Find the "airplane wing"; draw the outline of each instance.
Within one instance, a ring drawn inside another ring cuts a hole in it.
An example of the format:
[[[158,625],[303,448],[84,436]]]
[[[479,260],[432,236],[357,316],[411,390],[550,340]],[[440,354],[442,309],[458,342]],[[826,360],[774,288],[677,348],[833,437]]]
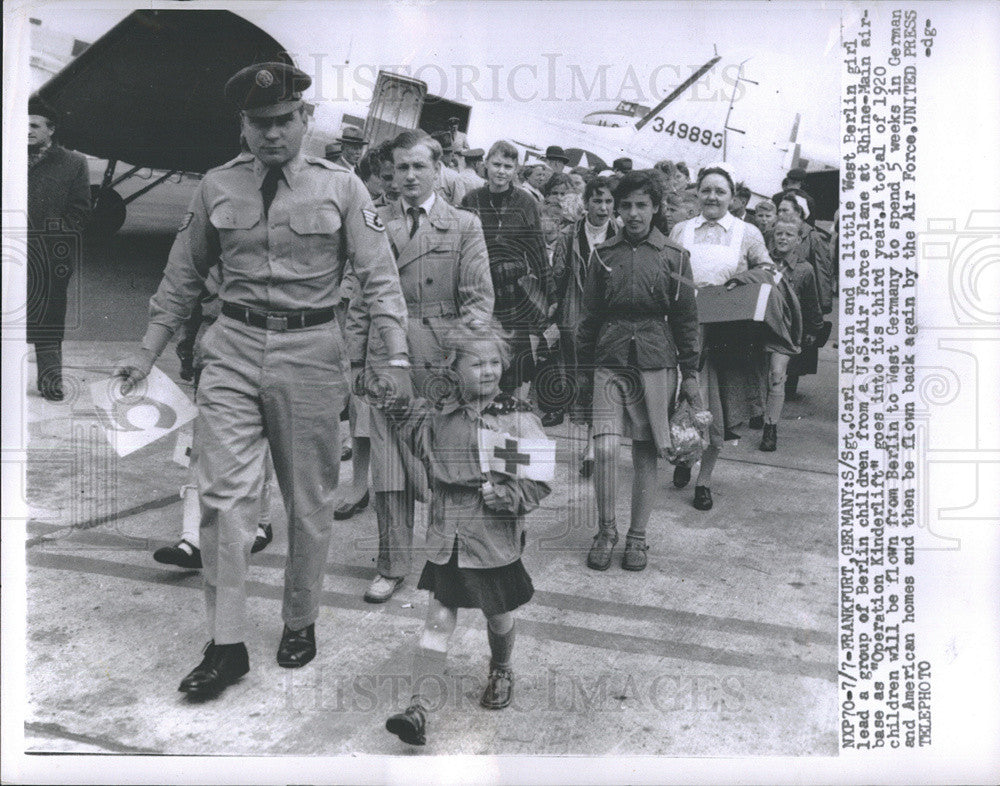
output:
[[[239,151],[239,122],[237,112],[222,98],[225,81],[243,66],[262,61],[292,62],[280,44],[257,26],[232,12],[211,10],[145,10],[132,13],[93,44],[39,89],[39,95],[61,113],[59,129],[60,141],[68,147],[96,157],[154,169],[203,172],[234,157]]]

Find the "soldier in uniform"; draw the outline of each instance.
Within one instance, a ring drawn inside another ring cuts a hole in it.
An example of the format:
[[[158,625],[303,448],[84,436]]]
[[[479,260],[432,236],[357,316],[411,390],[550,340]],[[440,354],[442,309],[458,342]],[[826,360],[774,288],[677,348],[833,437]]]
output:
[[[300,95],[312,80],[295,66],[262,62],[239,71],[226,83],[225,96],[242,111],[242,129],[250,151],[205,174],[183,219],[160,285],[150,302],[150,320],[139,352],[117,369],[126,396],[141,381],[197,301],[210,266],[221,264],[221,315],[203,339],[204,364],[197,396],[196,449],[207,618],[210,640],[201,663],[183,679],[178,689],[192,697],[214,696],[248,672],[247,565],[253,543],[266,448],[269,444],[288,517],[288,546],[282,614],[284,627],[277,653],[278,664],[289,669],[307,664],[317,653],[314,633],[329,545],[340,458],[338,421],[346,395],[340,331],[334,312],[346,258],[350,258],[374,326],[385,348],[385,372],[409,390],[405,307],[385,230],[362,183],[323,159],[303,155],[300,150],[309,119]]]
[[[464,184],[466,193],[470,192],[485,185],[485,179],[478,174],[478,165],[482,163],[485,151],[480,148],[463,150],[460,155],[460,165],[459,174]]]
[[[467,134],[459,129],[460,119],[456,116],[449,117],[449,130],[451,134],[454,149],[459,155],[463,151],[469,149],[469,144]]]
[[[466,193],[465,181],[456,170],[445,164],[447,160],[454,154],[450,132],[445,132],[434,136],[435,140],[442,151],[441,163],[435,185],[435,191],[451,205],[458,207]]]
[[[433,188],[441,165],[441,144],[421,131],[407,131],[397,136],[387,148],[396,170],[395,186],[402,198],[378,210],[394,253],[408,313],[408,343],[413,364],[412,381],[417,396],[435,401],[447,379],[448,359],[440,341],[456,321],[485,324],[493,316],[494,294],[487,251],[480,220],[474,214],[452,207]],[[378,574],[363,597],[370,603],[386,602],[401,584],[410,569],[414,519],[415,486],[410,475],[416,462],[407,462],[402,450],[390,434],[383,414],[375,409],[370,414],[369,432],[372,444],[372,480],[379,534]],[[359,373],[365,365],[377,367],[385,345],[372,333],[367,305],[356,300],[351,305],[347,328],[352,367]]]

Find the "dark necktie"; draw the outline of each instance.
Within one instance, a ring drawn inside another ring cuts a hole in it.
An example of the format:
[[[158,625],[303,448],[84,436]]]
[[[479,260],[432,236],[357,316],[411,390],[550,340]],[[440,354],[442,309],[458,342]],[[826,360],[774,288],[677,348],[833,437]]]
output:
[[[422,211],[422,207],[410,207],[406,210],[412,219],[410,233],[411,238],[415,235],[419,227],[420,219],[420,215]]]
[[[278,182],[281,177],[281,171],[280,167],[269,167],[266,172],[261,188],[262,193],[265,217],[268,215],[268,212],[276,193]]]

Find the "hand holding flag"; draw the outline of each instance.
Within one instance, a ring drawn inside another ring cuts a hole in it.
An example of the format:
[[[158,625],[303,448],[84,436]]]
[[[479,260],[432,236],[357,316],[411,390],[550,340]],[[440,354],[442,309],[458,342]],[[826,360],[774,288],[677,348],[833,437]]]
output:
[[[548,482],[554,480],[555,468],[555,441],[543,438],[516,438],[511,435],[483,428],[479,428],[479,439],[480,463],[483,473],[497,472],[514,478]]]

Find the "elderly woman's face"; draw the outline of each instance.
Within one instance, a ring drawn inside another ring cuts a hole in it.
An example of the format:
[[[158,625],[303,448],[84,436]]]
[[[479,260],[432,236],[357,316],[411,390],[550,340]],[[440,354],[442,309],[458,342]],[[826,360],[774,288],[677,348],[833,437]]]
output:
[[[729,208],[733,195],[728,182],[723,175],[712,173],[703,178],[698,188],[698,194],[701,204],[703,217],[710,220],[718,220],[725,216]]]

